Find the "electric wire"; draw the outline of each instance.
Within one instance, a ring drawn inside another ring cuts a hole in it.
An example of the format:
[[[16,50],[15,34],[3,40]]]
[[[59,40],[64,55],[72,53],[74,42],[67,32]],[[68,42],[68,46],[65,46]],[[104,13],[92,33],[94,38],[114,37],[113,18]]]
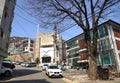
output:
[[[28,35],[28,34],[25,30],[20,23],[18,19],[16,19],[17,22],[20,27],[26,35],[27,37]]]
[[[16,4],[12,2],[13,5],[17,5],[15,6],[19,8],[22,10],[27,14],[28,14],[28,15],[33,17],[33,15],[20,6],[16,3]],[[62,33],[71,28],[75,26],[77,24],[71,24],[70,26],[65,28],[60,31],[59,32],[58,34]],[[37,24],[36,25],[38,24],[29,20],[24,17],[20,16],[19,14],[15,12],[15,14],[19,16],[25,20],[33,24]],[[52,28],[52,30],[53,30],[53,29]]]

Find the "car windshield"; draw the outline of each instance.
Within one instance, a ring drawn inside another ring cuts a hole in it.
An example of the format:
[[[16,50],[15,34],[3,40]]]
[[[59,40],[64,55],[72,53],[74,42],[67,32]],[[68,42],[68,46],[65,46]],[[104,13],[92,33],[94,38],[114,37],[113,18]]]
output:
[[[48,66],[48,64],[44,64],[44,66]]]
[[[56,66],[49,66],[49,69],[58,69],[58,67]]]

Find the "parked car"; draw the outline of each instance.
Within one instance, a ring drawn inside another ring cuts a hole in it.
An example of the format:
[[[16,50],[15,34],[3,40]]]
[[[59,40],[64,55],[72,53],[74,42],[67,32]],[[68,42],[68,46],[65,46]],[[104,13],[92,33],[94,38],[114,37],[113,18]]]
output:
[[[20,66],[25,67],[26,66],[26,62],[24,62],[20,64],[22,65]]]
[[[15,67],[15,65],[10,61],[4,61],[2,62],[2,66],[5,66],[3,67],[14,69]]]
[[[46,75],[48,75],[48,77],[63,77],[62,72],[62,70],[57,67],[59,66],[48,66],[48,68],[46,70]]]
[[[45,64],[42,66],[42,70],[45,71],[47,69],[48,65],[49,64]]]
[[[59,66],[57,67],[63,71],[65,71],[65,66],[61,65],[57,65]]]
[[[22,62],[17,61],[15,64],[17,65],[21,65]]]
[[[1,69],[0,74],[1,74],[7,77],[7,76],[11,76],[12,74],[13,68],[14,70],[15,66],[12,62],[8,61],[3,61],[1,67]]]
[[[29,62],[25,64],[25,67],[35,67],[36,65],[36,63],[34,62]]]

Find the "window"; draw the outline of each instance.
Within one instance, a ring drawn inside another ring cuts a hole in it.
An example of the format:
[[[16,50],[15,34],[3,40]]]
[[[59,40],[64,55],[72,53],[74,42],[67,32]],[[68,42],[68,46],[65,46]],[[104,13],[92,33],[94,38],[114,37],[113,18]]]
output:
[[[108,49],[112,46],[109,45],[111,45],[108,37],[106,40],[105,38],[105,45],[106,47],[104,48]]]
[[[31,43],[34,43],[33,39],[32,41],[31,39]]]
[[[110,64],[110,57],[109,53],[104,53],[103,56],[103,63],[106,64]]]
[[[90,38],[92,42],[93,39],[93,31],[90,31]]]
[[[101,38],[108,35],[107,29],[105,25],[104,27],[100,27],[98,30],[98,34],[99,38]]]
[[[111,44],[110,43],[109,38],[105,38],[107,39],[103,39],[98,42],[98,49],[99,51],[103,51],[107,50],[111,48]]]

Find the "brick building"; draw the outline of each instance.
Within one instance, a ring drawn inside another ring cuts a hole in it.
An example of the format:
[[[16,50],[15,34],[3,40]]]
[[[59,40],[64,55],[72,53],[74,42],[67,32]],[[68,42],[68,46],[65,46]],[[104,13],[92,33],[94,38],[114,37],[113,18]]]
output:
[[[97,54],[96,62],[97,60],[97,65],[107,66],[110,65],[114,65],[115,69],[120,72],[120,24],[114,21],[110,20],[103,23],[104,24],[99,25],[98,30],[98,38],[97,42],[98,40],[97,49],[97,53],[96,56]],[[87,57],[87,48],[86,50],[87,45],[85,44],[84,35],[85,34],[81,34],[77,36],[67,41],[66,40],[67,47],[68,48],[66,51],[67,51],[68,61],[69,65],[72,66],[76,66],[77,64],[85,61],[86,62],[88,58]],[[90,34],[91,36],[91,41],[92,39],[92,35],[93,37],[92,29]],[[75,39],[76,39],[76,44],[74,40],[73,42],[73,39]],[[70,54],[73,54],[74,52],[74,56]],[[69,48],[68,47],[72,47],[70,48]],[[70,43],[72,44],[69,44]],[[70,46],[71,45],[73,46]],[[75,46],[76,45],[76,48]]]

